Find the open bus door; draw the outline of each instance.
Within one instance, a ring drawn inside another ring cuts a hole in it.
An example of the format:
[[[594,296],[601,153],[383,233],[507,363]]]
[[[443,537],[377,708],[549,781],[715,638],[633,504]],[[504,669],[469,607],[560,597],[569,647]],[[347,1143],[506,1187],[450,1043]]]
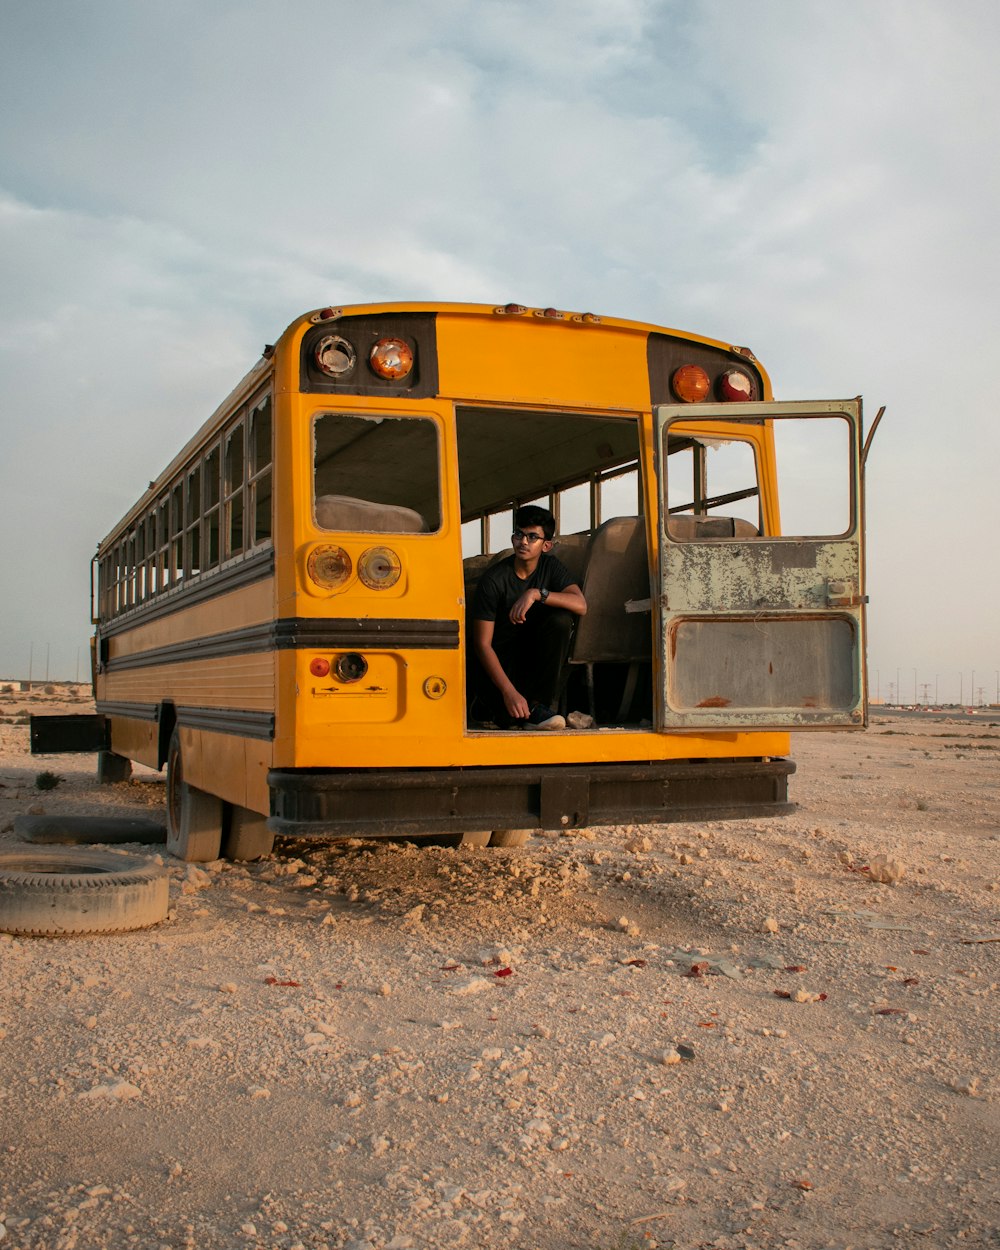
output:
[[[739,403],[659,406],[656,411],[659,500],[659,599],[661,680],[657,682],[657,727],[662,733],[688,729],[738,730],[864,727],[866,712],[861,400]],[[739,491],[724,479],[716,486],[705,472],[709,453],[734,441],[756,462],[756,483]],[[792,525],[779,524],[772,475],[762,470],[761,448],[775,447],[781,504]],[[749,444],[720,434],[719,424],[756,427]],[[803,535],[791,515],[803,509],[814,511],[816,525]],[[677,448],[693,448],[681,472]],[[735,509],[747,518],[737,522],[725,514]],[[695,467],[693,488],[688,470],[692,460]]]

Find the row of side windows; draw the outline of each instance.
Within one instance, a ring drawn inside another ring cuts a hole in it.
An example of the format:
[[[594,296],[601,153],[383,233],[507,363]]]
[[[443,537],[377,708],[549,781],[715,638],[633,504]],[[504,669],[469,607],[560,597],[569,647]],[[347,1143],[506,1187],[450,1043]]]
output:
[[[214,442],[202,450],[199,458],[187,466],[99,561],[100,617],[105,620],[149,601],[193,577],[217,568],[232,558],[270,543],[272,535],[272,396],[264,394],[242,408]]]

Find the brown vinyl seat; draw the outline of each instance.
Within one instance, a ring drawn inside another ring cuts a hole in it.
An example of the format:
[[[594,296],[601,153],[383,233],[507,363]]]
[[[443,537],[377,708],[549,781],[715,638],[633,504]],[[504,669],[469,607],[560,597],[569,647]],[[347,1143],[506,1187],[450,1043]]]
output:
[[[426,532],[427,528],[423,517],[416,511],[405,506],[388,504],[342,495],[329,494],[317,496],[315,512],[317,525],[322,529],[376,533],[413,533]]]
[[[595,531],[589,544],[582,587],[588,606],[587,613],[578,622],[570,654],[570,663],[585,665],[590,713],[594,715],[593,665],[597,663],[628,664],[628,669],[619,712],[620,719],[624,719],[634,696],[641,667],[650,663],[652,654],[651,621],[651,579],[644,517],[632,516],[609,519]]]

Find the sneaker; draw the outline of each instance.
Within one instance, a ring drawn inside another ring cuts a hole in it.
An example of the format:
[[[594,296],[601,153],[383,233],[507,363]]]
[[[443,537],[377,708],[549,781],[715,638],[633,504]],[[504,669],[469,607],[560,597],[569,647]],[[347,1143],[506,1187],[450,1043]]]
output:
[[[530,717],[523,723],[526,729],[552,730],[565,729],[566,721],[563,716],[540,704],[532,706]]]

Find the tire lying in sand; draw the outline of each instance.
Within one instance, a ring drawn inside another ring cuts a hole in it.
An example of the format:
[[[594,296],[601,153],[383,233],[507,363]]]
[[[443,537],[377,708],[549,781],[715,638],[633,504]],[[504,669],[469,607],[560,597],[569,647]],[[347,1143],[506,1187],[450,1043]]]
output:
[[[14,834],[25,842],[48,844],[109,844],[124,843],[157,844],[166,842],[167,832],[165,826],[154,821],[138,818],[112,818],[97,816],[43,816],[19,815],[14,817]]]
[[[96,850],[20,846],[0,851],[0,931],[19,935],[50,936],[121,932],[152,926],[167,918],[169,877],[165,866],[150,859]]]

